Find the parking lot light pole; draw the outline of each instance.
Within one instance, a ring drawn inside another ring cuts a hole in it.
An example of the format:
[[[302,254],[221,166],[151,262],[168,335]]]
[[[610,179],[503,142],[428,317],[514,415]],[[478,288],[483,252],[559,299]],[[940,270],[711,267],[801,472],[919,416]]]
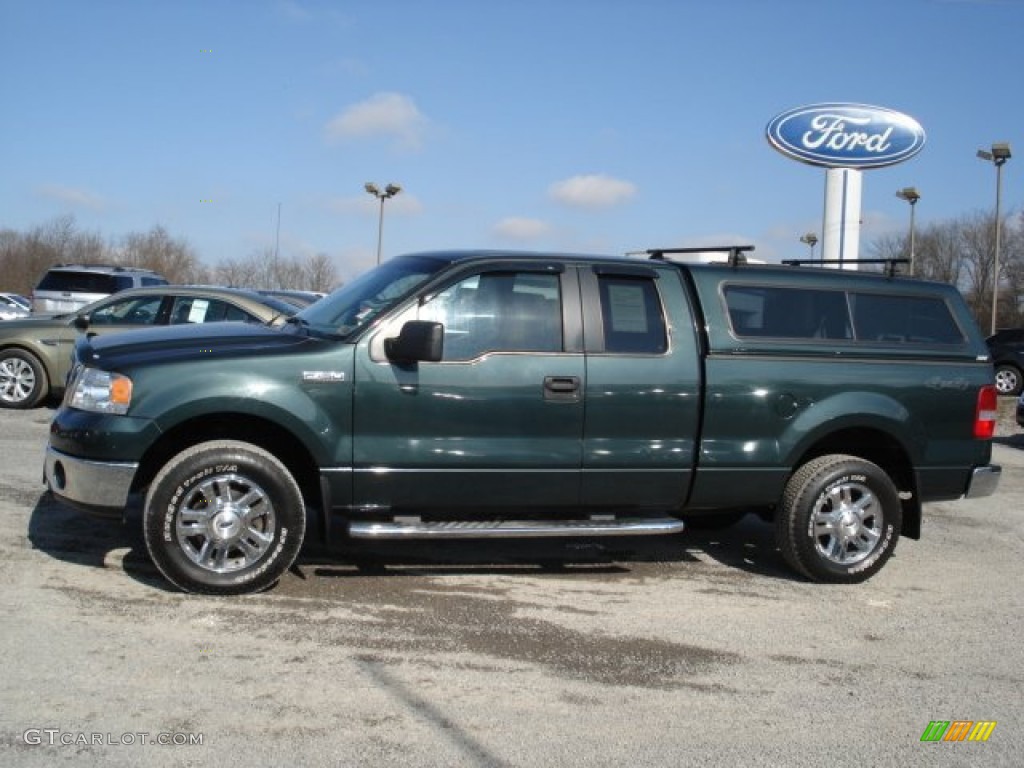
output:
[[[803,235],[799,238],[800,242],[807,244],[810,248],[811,260],[814,261],[814,248],[818,241],[817,234],[810,232]]]
[[[915,267],[915,207],[921,196],[915,187],[907,187],[901,189],[896,192],[897,197],[909,203],[910,207],[909,251],[910,255],[909,275],[914,275]]]
[[[1011,156],[1010,144],[1004,142],[992,144],[990,151],[982,150],[977,150],[977,157],[983,160],[992,162],[996,168],[996,194],[995,217],[993,279],[993,292],[991,310],[991,334],[995,334],[997,327],[997,309],[998,305],[999,273],[1001,230],[1001,175],[1002,167]]]
[[[380,204],[379,209],[379,218],[377,248],[377,254],[376,261],[378,265],[381,263],[381,251],[383,227],[384,202],[402,191],[401,186],[393,183],[388,183],[383,191],[374,183],[368,181],[364,186],[365,191],[378,199]]]

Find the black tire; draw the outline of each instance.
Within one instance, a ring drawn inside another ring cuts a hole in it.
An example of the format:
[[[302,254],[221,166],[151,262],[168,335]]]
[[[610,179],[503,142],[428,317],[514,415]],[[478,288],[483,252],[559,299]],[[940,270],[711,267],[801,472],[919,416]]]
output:
[[[1001,364],[996,367],[995,372],[995,383],[997,391],[1000,395],[1009,395],[1016,396],[1020,395],[1024,384],[1024,377],[1019,369],[1012,365],[1006,364]]]
[[[776,541],[785,560],[796,570],[813,581],[835,583],[857,583],[868,579],[880,570],[892,554],[901,531],[902,509],[897,490],[889,476],[877,465],[857,457],[845,455],[828,455],[814,459],[797,470],[787,483],[775,521]]]
[[[45,370],[39,359],[27,351],[16,349],[9,349],[0,352],[0,407],[15,409],[28,409],[36,406],[49,394],[49,384]]]
[[[182,591],[206,594],[229,595],[256,592],[274,585],[293,563],[302,545],[305,527],[305,509],[300,489],[286,467],[269,452],[248,443],[224,440],[201,443],[176,455],[164,466],[153,481],[146,496],[143,516],[144,538],[152,560],[164,576]]]

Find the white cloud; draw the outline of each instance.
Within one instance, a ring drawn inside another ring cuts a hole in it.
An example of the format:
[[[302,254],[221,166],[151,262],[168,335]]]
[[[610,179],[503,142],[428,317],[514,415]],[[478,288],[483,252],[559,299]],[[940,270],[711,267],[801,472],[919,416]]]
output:
[[[331,120],[326,127],[327,140],[333,142],[364,138],[394,138],[401,149],[418,149],[422,143],[423,134],[429,122],[419,110],[411,98],[403,94],[391,92],[381,92],[364,101],[351,105]]]
[[[615,206],[625,202],[635,196],[637,189],[633,183],[599,174],[579,175],[552,184],[549,190],[550,196],[557,201],[569,206],[583,208],[606,208]]]
[[[87,190],[73,188],[60,185],[41,185],[36,188],[36,192],[41,196],[75,208],[82,208],[99,212],[104,211],[107,207],[106,201],[101,197]]]
[[[506,217],[498,222],[494,227],[494,233],[501,237],[514,240],[533,240],[547,235],[551,229],[547,223],[541,220],[522,217]]]

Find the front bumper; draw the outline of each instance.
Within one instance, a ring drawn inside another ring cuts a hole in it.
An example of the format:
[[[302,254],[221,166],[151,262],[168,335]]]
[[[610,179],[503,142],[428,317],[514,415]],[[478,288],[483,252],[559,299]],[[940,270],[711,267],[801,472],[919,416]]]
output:
[[[980,498],[992,495],[997,489],[1001,475],[1001,467],[997,465],[984,465],[986,466],[975,467],[970,477],[964,498]]]
[[[44,470],[44,481],[53,495],[62,502],[85,511],[105,516],[121,516],[126,505],[133,478],[138,468],[137,462],[90,461],[60,452],[48,445],[46,452]]]

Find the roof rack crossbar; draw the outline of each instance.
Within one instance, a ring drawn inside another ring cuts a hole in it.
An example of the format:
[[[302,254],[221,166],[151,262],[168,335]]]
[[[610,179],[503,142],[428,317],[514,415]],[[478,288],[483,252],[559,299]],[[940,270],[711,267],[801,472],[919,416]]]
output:
[[[846,259],[795,259],[783,260],[781,263],[789,266],[818,265],[869,264],[882,264],[886,266],[885,273],[888,277],[892,277],[896,276],[896,266],[902,264],[909,264],[909,258],[848,258]]]
[[[733,245],[729,246],[710,246],[679,248],[666,248],[646,249],[650,259],[665,261],[665,254],[687,254],[711,252],[721,252],[729,254],[727,262],[730,266],[746,263],[744,253],[756,250],[754,245]]]

